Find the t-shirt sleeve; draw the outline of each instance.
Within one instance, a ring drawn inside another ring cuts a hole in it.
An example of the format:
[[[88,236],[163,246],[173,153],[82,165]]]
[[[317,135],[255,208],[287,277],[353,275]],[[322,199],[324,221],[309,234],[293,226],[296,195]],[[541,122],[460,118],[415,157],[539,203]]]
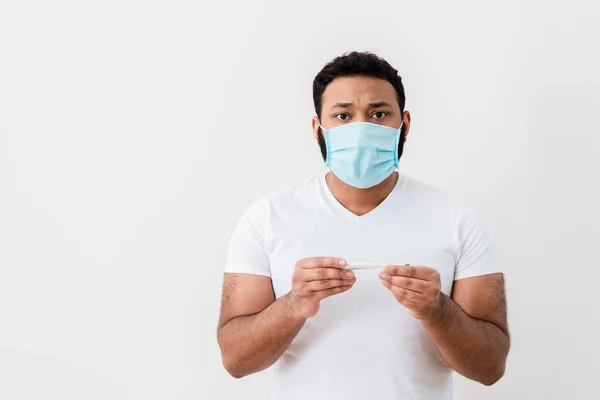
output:
[[[268,225],[268,201],[263,199],[252,206],[246,211],[239,221],[230,240],[225,266],[225,273],[243,273],[259,275],[271,277],[269,258],[266,250],[266,236]]]
[[[489,274],[502,272],[496,248],[492,242],[491,238],[479,216],[469,211],[462,214],[462,216],[459,220],[458,236],[459,240],[459,250],[455,269],[454,280],[456,280]]]

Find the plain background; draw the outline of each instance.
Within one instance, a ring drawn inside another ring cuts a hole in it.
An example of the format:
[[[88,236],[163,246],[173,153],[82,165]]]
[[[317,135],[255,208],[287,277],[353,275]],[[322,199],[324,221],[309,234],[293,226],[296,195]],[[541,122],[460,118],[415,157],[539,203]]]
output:
[[[456,399],[600,399],[600,370],[598,288],[600,98],[599,15],[597,3],[578,1],[297,1],[221,1],[207,4],[195,1],[3,2],[0,7],[0,399],[265,399],[269,389],[270,372],[235,381],[223,371],[215,336],[225,252],[231,232],[242,212],[268,190],[324,171],[310,128],[312,78],[328,60],[348,50],[371,50],[388,59],[403,76],[413,125],[401,165],[404,173],[457,194],[483,212],[504,254],[513,344],[505,379],[490,389],[457,377]]]

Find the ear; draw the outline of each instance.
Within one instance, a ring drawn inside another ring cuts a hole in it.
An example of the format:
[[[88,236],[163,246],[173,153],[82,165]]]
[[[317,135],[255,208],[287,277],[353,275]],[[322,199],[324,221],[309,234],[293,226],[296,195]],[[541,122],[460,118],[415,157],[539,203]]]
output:
[[[409,111],[405,111],[403,114],[402,118],[403,120],[404,140],[406,142],[410,129],[411,119],[411,115]]]
[[[317,142],[318,143],[319,122],[319,120],[317,116],[313,116],[312,119],[312,123],[313,135],[315,139]]]

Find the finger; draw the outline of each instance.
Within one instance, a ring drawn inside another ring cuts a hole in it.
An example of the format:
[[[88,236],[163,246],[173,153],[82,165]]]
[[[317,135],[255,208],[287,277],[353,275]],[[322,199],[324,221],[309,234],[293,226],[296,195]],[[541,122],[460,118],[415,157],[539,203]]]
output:
[[[379,278],[383,281],[391,283],[391,285],[400,287],[409,290],[417,292],[422,293],[426,292],[429,288],[431,284],[427,281],[412,278],[408,278],[400,276],[394,276],[380,273]]]
[[[401,276],[415,279],[428,280],[426,281],[432,280],[439,275],[436,270],[428,267],[420,266],[399,266],[389,265],[384,268],[383,273],[388,275]]]
[[[382,281],[383,286],[390,290],[396,299],[400,301],[404,301],[413,304],[417,304],[420,302],[425,300],[425,297],[420,293],[412,291],[395,286],[392,285],[388,282]]]
[[[331,296],[342,293],[352,288],[352,285],[345,285],[347,286],[342,286],[330,289],[324,290],[315,293],[319,296],[320,300],[324,299]]]
[[[309,257],[311,258],[306,258],[299,261],[299,266],[302,268],[321,268],[325,267],[334,268],[344,268],[346,265],[346,261],[340,258],[336,257]]]
[[[303,275],[303,280],[307,282],[324,280],[333,279],[338,279],[355,280],[355,274],[351,271],[343,269],[337,268],[312,268],[306,270]]]
[[[325,280],[308,282],[305,287],[308,291],[317,292],[345,286],[350,286],[354,283],[344,280],[328,279],[330,280]]]

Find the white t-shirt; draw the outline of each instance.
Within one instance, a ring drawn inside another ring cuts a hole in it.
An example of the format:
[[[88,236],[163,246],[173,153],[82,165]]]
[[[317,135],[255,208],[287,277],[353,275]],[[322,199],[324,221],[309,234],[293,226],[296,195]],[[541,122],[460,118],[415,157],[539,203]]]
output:
[[[433,267],[440,273],[443,293],[451,295],[453,280],[500,272],[500,268],[490,242],[477,218],[443,192],[400,174],[396,187],[381,204],[368,214],[358,216],[345,209],[330,192],[324,176],[290,186],[257,202],[242,217],[231,239],[225,272],[263,275],[271,278],[276,298],[291,291],[291,279],[296,262],[303,258],[317,256],[343,257],[350,263],[374,263]],[[276,376],[272,399],[279,400],[452,399],[452,371],[422,327],[381,283],[378,277],[380,270],[355,270],[357,280],[353,288],[346,292],[323,300],[318,314],[308,320],[276,365]]]

